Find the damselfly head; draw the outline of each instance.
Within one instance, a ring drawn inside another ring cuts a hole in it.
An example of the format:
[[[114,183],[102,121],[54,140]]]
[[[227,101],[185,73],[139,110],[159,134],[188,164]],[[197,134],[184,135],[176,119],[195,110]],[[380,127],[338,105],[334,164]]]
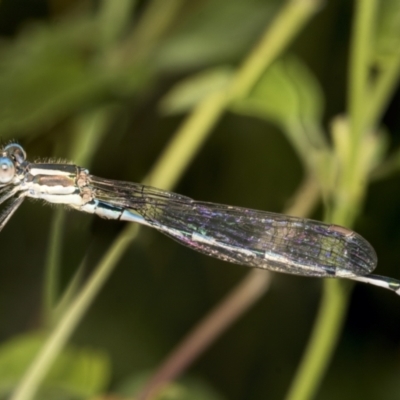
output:
[[[5,185],[11,182],[15,177],[20,166],[25,162],[26,158],[26,154],[23,148],[19,144],[11,143],[4,147],[1,153],[0,160],[0,185]]]
[[[26,153],[24,149],[19,144],[13,143],[11,143],[6,146],[5,147],[3,151],[3,156],[5,155],[4,152],[5,153],[13,160],[20,164],[22,164],[26,159]]]

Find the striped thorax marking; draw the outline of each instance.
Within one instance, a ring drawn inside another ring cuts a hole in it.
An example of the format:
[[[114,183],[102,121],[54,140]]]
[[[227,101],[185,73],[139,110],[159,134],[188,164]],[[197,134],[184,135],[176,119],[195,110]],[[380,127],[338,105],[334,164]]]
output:
[[[77,207],[84,205],[93,198],[91,190],[87,185],[87,170],[78,167],[74,165],[65,164],[61,165],[55,164],[35,164],[29,166],[22,186],[29,192],[29,197],[41,199],[54,203],[62,204],[66,204]]]

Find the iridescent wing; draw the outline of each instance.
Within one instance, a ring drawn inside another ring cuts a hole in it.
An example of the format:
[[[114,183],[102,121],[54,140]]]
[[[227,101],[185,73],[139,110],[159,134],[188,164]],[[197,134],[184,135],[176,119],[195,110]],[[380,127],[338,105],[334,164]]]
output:
[[[109,181],[90,176],[90,180],[96,199],[112,205],[128,209],[142,217],[144,222],[188,247],[200,252],[229,262],[298,275],[324,277],[351,277],[369,274],[377,265],[377,258],[374,250],[366,240],[356,233],[341,227],[326,224],[317,221],[268,212],[198,201],[173,193],[134,183]]]

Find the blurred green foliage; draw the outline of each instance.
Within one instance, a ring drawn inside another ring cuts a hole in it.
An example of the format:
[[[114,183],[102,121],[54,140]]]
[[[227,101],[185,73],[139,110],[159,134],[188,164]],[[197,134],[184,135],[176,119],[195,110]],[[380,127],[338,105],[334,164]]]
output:
[[[17,138],[34,161],[36,157],[66,159],[89,168],[95,175],[132,181],[142,180],[186,118],[211,96],[228,91],[235,74],[286,3],[272,0],[185,0],[19,1],[3,0],[0,4],[0,132],[4,141]],[[341,201],[352,201],[353,190],[340,191],[340,173],[348,167],[352,137],[346,106],[348,54],[354,15],[351,2],[337,0],[315,5],[319,12],[262,75],[246,95],[227,103],[208,140],[190,164],[176,191],[198,199],[281,212],[306,174],[316,175],[323,191],[325,211],[317,210],[314,216],[319,219]],[[109,392],[118,400],[137,394],[149,374],[196,323],[234,286],[247,270],[196,254],[144,228],[123,256],[122,261],[74,333],[71,344],[64,347],[40,386],[37,399],[100,399]],[[6,398],[19,382],[62,314],[52,320],[48,315],[69,288],[61,310],[65,310],[122,228],[121,223],[70,212],[51,224],[52,209],[26,202],[1,233],[0,306],[0,398]],[[308,339],[318,305],[320,280],[276,275],[271,290],[185,372],[185,378],[164,388],[157,399],[281,399],[287,392]],[[372,242],[380,257],[379,274],[397,277],[400,243],[399,136],[398,96],[400,1],[378,2],[369,57],[368,93],[364,96],[367,131],[354,167],[364,179],[360,186],[354,185],[356,229]],[[383,400],[400,397],[399,370],[400,316],[398,299],[386,291],[357,285],[338,347],[316,399]],[[364,191],[370,173],[376,178],[366,195]]]
[[[43,386],[38,397],[49,399],[69,399],[86,398],[98,393],[105,389],[110,376],[110,365],[107,356],[98,351],[82,348],[77,349],[71,348],[66,348],[53,367],[51,373],[47,376],[43,382]],[[0,397],[7,398],[10,394],[12,390],[17,384],[20,378],[32,361],[35,355],[43,344],[45,339],[45,335],[35,333],[25,335],[16,337],[2,345],[0,348]]]

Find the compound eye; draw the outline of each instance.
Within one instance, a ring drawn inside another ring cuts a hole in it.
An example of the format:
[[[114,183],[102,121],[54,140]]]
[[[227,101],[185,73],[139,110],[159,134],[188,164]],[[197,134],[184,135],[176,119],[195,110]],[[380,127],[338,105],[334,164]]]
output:
[[[0,157],[0,184],[3,184],[8,183],[14,178],[15,174],[15,168],[14,164],[10,158],[8,157]]]
[[[8,154],[19,163],[25,162],[26,158],[26,153],[24,149],[20,145],[15,143],[11,143],[4,148],[4,151]]]

